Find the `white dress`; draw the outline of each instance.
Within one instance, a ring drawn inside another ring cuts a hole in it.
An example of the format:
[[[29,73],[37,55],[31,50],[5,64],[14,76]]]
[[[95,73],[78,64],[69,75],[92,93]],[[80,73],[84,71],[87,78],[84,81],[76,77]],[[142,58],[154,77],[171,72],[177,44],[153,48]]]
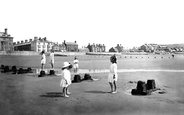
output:
[[[80,62],[78,60],[74,60],[73,64],[74,62],[73,68],[76,69],[79,67],[78,63]]]
[[[60,84],[60,87],[68,87],[71,83],[71,74],[69,70],[66,69],[65,68],[62,72]]]
[[[41,63],[41,64],[45,64],[46,63],[46,59],[45,54],[42,54]]]
[[[50,59],[51,63],[55,64],[54,63],[54,53],[50,53]]]
[[[108,82],[114,83],[112,82],[117,81],[118,77],[117,70],[117,65],[118,64],[115,63],[111,64],[110,69],[110,71],[108,77]]]

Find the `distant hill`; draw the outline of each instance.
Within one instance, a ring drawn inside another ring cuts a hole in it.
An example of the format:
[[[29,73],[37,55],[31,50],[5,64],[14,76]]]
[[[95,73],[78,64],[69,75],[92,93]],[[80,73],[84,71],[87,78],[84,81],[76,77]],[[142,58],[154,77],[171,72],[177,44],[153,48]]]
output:
[[[184,47],[184,43],[180,44],[158,44],[161,45],[165,45],[171,48],[176,47]]]

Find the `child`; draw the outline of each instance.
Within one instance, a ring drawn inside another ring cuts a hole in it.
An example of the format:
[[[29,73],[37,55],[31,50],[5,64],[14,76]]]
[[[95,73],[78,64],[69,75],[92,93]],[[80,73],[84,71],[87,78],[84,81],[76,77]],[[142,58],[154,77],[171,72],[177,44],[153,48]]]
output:
[[[51,50],[50,57],[50,61],[51,67],[53,70],[54,66],[54,50]]]
[[[73,67],[74,69],[74,73],[77,73],[79,65],[78,66],[79,61],[78,61],[77,57],[75,57],[73,63],[74,63]]]
[[[111,63],[112,63],[110,67],[110,72],[108,77],[108,81],[110,85],[111,89],[111,93],[114,93],[112,94],[117,93],[117,83],[116,83],[118,78],[117,69],[117,59],[115,55],[113,55],[110,59]],[[114,91],[113,89],[114,86]]]
[[[46,63],[46,58],[44,49],[41,53],[42,56],[41,61],[41,70],[43,71],[45,63]]]
[[[71,83],[71,74],[69,70],[73,67],[72,66],[70,63],[66,62],[64,62],[62,69],[62,78],[60,83],[60,87],[63,87],[63,96],[66,97],[70,97],[68,95],[70,94],[69,90],[69,86]]]

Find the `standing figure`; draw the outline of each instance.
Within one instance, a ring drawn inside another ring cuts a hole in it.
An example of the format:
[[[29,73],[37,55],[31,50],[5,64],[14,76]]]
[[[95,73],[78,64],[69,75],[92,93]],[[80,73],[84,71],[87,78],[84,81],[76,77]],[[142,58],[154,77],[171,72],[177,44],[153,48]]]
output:
[[[75,57],[73,63],[74,73],[77,73],[79,66],[79,62],[77,58],[78,57]]]
[[[54,69],[54,50],[51,50],[50,57],[50,62],[52,70]]]
[[[72,67],[72,65],[68,62],[64,62],[62,69],[62,74],[61,78],[60,87],[63,87],[63,96],[66,97],[70,97],[68,95],[70,94],[69,90],[69,86],[71,83],[71,74],[70,70]]]
[[[41,70],[43,71],[44,70],[44,66],[46,62],[45,50],[44,52],[44,49],[41,53],[42,57],[41,58]]]
[[[111,56],[110,59],[111,63],[112,63],[110,67],[110,71],[108,77],[108,81],[110,85],[111,89],[111,93],[117,93],[117,81],[118,77],[117,70],[117,59],[115,55]]]
[[[172,54],[172,58],[174,58],[174,54]]]

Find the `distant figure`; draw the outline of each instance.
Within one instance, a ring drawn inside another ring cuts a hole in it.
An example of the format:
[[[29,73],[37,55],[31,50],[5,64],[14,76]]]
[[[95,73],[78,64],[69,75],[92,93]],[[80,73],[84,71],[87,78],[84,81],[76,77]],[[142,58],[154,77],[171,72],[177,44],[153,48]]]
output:
[[[54,69],[54,50],[51,50],[50,56],[50,60],[51,68]]]
[[[172,58],[174,58],[174,54],[172,54]]]
[[[73,63],[74,73],[77,73],[79,66],[79,62],[77,58],[78,57],[75,57],[73,62],[74,64]]]
[[[42,57],[41,58],[41,70],[43,71],[44,70],[44,66],[46,62],[45,50],[44,52],[44,49],[41,53]]]
[[[110,85],[111,89],[111,93],[114,93],[112,94],[117,93],[117,83],[116,83],[118,78],[117,69],[117,59],[115,55],[111,56],[110,59],[111,63],[112,63],[110,67],[110,71],[108,77],[108,81]]]
[[[69,90],[69,86],[71,83],[71,75],[70,70],[72,67],[70,63],[66,62],[64,62],[62,69],[62,73],[61,78],[60,87],[63,87],[63,96],[66,97],[70,97],[68,95],[70,94]]]

